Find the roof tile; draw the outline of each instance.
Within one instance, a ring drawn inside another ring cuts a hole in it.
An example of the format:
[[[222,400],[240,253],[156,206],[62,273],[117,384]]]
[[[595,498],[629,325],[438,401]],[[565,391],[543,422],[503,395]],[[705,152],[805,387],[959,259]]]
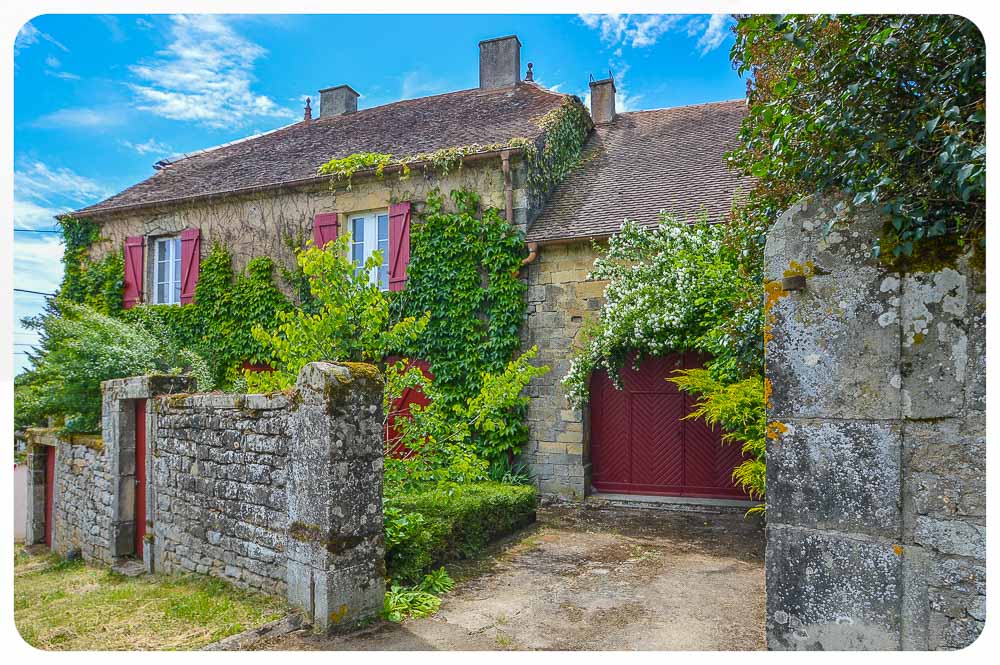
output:
[[[749,189],[753,181],[729,170],[724,154],[736,147],[739,128],[746,110],[743,99],[658,110],[620,113],[612,123],[597,126],[584,148],[584,163],[559,186],[528,231],[527,241],[538,242],[607,236],[619,230],[625,218],[647,225],[656,225],[661,209],[683,220],[694,220],[704,211],[710,221],[722,221],[730,211],[736,195]]]

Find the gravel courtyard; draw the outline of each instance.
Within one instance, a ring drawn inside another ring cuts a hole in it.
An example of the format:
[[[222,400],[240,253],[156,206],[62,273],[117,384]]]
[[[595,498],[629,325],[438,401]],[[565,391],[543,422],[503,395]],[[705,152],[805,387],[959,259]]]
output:
[[[670,512],[665,510],[558,506],[539,509],[537,523],[499,546],[491,557],[447,567],[459,584],[445,597],[439,614],[398,624],[381,624],[351,635],[329,638],[300,631],[260,644],[257,648],[284,650],[634,650],[748,650],[764,648],[764,608],[763,529],[759,518],[744,519],[741,513]]]

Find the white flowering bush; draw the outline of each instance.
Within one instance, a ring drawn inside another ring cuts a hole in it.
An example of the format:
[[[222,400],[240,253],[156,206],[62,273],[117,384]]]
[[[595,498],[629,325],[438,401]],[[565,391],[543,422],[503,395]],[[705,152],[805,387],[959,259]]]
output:
[[[619,233],[611,237],[607,251],[596,261],[590,279],[608,280],[600,320],[585,331],[584,347],[578,350],[563,383],[569,401],[579,409],[585,404],[589,393],[589,378],[593,372],[603,369],[615,383],[619,382],[619,372],[629,352],[635,351],[637,364],[644,356],[660,356],[673,352],[696,350],[710,353],[723,368],[740,364],[732,358],[733,354],[753,353],[756,347],[752,331],[748,330],[750,342],[732,333],[732,323],[738,304],[746,299],[746,274],[741,269],[741,250],[727,240],[727,225],[706,223],[705,219],[689,225],[670,216],[662,214],[657,227],[644,227],[629,221],[624,222]],[[754,318],[756,309],[740,310],[739,318]],[[754,321],[741,321],[739,327],[755,328]]]

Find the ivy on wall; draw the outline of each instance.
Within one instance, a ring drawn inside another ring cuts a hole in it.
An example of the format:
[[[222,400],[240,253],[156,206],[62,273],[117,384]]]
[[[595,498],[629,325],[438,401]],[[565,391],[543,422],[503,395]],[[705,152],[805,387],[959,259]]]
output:
[[[100,239],[100,227],[95,221],[66,216],[59,219],[64,241],[64,279],[59,291],[60,296],[74,302],[85,304],[106,315],[115,315],[122,310],[124,277],[123,252],[113,252],[97,262],[88,258],[88,248]]]
[[[468,190],[455,190],[451,195],[456,211],[445,211],[443,197],[436,191],[429,195],[419,223],[414,225],[411,232],[411,254],[405,290],[399,293],[394,305],[402,316],[418,316],[424,312],[431,313],[426,329],[403,353],[429,362],[440,399],[454,405],[464,405],[465,400],[479,392],[483,373],[502,373],[520,346],[519,328],[525,313],[525,283],[516,276],[521,263],[527,253],[523,235],[494,208],[480,210],[480,196]],[[490,458],[495,451],[519,450],[527,435],[521,413],[513,413],[502,426],[481,435],[479,447]]]
[[[269,257],[257,257],[251,260],[242,274],[236,274],[232,266],[232,256],[217,242],[202,260],[193,303],[184,306],[168,305],[143,305],[121,312],[126,320],[164,327],[179,345],[193,349],[208,361],[217,386],[230,389],[241,375],[240,370],[243,362],[259,363],[267,360],[261,344],[252,336],[252,328],[258,324],[269,329],[276,325],[279,312],[290,310],[294,306],[273,282],[274,262]]]
[[[443,175],[461,169],[466,159],[474,155],[510,149],[520,149],[528,166],[528,186],[533,195],[544,198],[581,162],[582,149],[593,126],[590,115],[577,97],[569,95],[560,107],[544,115],[537,124],[544,132],[541,140],[535,141],[522,137],[515,137],[505,142],[488,144],[473,144],[443,148],[435,151],[402,156],[396,156],[390,153],[365,152],[332,159],[319,167],[318,174],[331,176],[331,185],[345,184],[350,190],[353,176],[359,172],[370,172],[381,178],[387,168],[397,168],[400,180],[409,178],[411,164],[422,164],[426,170]]]

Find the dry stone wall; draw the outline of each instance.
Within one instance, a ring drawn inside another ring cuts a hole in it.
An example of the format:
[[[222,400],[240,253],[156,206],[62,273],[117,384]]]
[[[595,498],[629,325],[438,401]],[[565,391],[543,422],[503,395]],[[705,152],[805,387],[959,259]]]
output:
[[[53,512],[52,550],[62,555],[72,557],[81,556],[88,560],[111,564],[113,560],[110,533],[112,493],[112,483],[102,439],[91,435],[74,435],[60,439],[55,429],[34,429],[29,431],[28,538],[35,542],[42,542],[45,538],[45,467],[47,454],[56,454]]]
[[[114,565],[138,559],[149,572],[192,572],[220,577],[242,587],[287,597],[291,604],[303,610],[318,629],[350,627],[375,616],[383,607],[385,566],[382,509],[383,442],[382,379],[375,367],[363,364],[310,363],[302,370],[294,392],[273,395],[189,394],[193,382],[184,377],[146,376],[106,381],[103,385],[103,437],[57,438],[55,430],[29,430],[28,543],[44,542],[46,531],[45,500],[47,452],[56,451],[52,548],[63,555],[78,554],[89,561]],[[144,467],[146,480],[145,515],[137,514],[136,489]],[[137,438],[146,436],[146,467],[137,466]],[[136,528],[146,525],[141,557],[136,556]]]
[[[153,522],[154,568],[166,572],[189,571],[223,577],[234,584],[278,595],[285,594],[285,535],[287,528],[286,470],[288,465],[288,399],[284,396],[210,394],[159,397],[154,406],[156,443],[151,452],[155,516]]]
[[[806,199],[783,214],[769,234],[765,255],[768,284],[766,365],[771,394],[768,412],[771,433],[767,453],[767,640],[771,649],[952,649],[968,645],[981,633],[985,616],[985,275],[972,254],[947,265],[909,274],[890,270],[870,251],[886,220],[869,208],[854,210],[836,196]]]

